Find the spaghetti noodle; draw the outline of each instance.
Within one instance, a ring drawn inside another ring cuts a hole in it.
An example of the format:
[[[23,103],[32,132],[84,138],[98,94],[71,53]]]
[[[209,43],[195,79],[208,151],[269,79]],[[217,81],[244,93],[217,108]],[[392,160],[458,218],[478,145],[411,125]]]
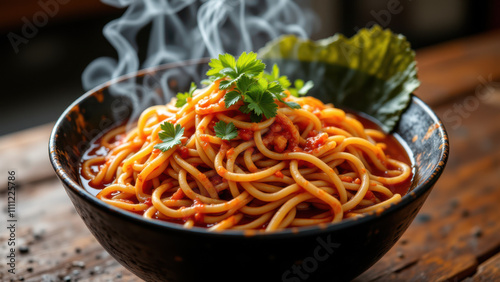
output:
[[[295,97],[286,92],[285,101],[297,103],[301,108],[293,109],[278,101],[277,115],[258,122],[251,122],[249,115],[238,110],[243,100],[226,109],[224,99],[229,90],[219,90],[220,78],[204,89],[196,90],[182,107],[177,107],[175,98],[169,104],[150,107],[143,112],[134,128],[127,133],[125,125],[104,133],[82,162],[81,173],[84,181],[88,181],[89,186],[100,189],[96,197],[107,203],[125,210],[141,214],[146,218],[163,220],[183,224],[186,228],[200,226],[215,230],[236,229],[258,229],[268,231],[338,222],[344,219],[382,210],[400,200],[402,195],[408,188],[412,173],[409,164],[387,156],[387,135],[377,129],[368,129],[354,116],[312,97]],[[165,121],[180,126],[184,129],[180,144],[164,151],[153,148],[162,141],[159,136]],[[214,126],[220,121],[234,125],[237,136],[229,141],[216,136]],[[395,189],[402,184],[404,189]]]

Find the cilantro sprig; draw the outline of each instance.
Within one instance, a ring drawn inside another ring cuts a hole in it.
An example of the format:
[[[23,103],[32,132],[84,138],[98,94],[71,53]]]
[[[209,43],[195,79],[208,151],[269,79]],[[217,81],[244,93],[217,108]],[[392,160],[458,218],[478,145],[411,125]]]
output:
[[[221,120],[215,124],[214,129],[217,137],[218,137],[224,140],[230,140],[236,138],[238,134],[238,132],[235,126],[232,122],[228,123],[228,124]]]
[[[314,83],[311,81],[304,82],[302,79],[296,79],[294,83],[295,88],[289,88],[290,94],[296,97],[302,96],[306,95],[308,91],[314,87]]]
[[[285,89],[290,87],[291,84],[287,77],[288,76],[280,76],[280,72],[279,67],[275,64],[274,63],[271,73],[264,73],[264,77],[265,77],[270,81],[278,81],[281,85]]]
[[[181,144],[181,139],[184,133],[184,129],[178,124],[174,126],[171,122],[165,122],[160,125],[162,131],[158,132],[159,137],[162,142],[154,146],[155,149],[158,149],[164,152],[169,150],[175,146]]]
[[[244,75],[250,78],[260,75],[264,70],[266,66],[262,61],[257,59],[257,54],[252,52],[247,53],[243,52],[237,61],[231,54],[223,54],[219,55],[219,59],[212,58],[209,64],[211,68],[207,73],[208,76],[217,79],[229,77],[229,80],[220,81],[219,89],[227,89],[241,77]]]
[[[191,82],[189,92],[179,93],[176,95],[177,99],[175,106],[179,108],[183,106],[188,102],[188,98],[192,98],[193,96],[194,91],[197,89],[196,84],[193,82]]]
[[[261,60],[257,59],[257,54],[250,52],[249,53],[243,52],[237,60],[231,54],[221,54],[218,59],[211,59],[209,65],[211,68],[207,73],[211,81],[220,80],[219,85],[219,89],[224,90],[230,90],[224,96],[225,107],[228,108],[234,105],[240,101],[243,101],[243,105],[239,109],[242,113],[250,114],[251,121],[256,122],[262,121],[262,117],[269,118],[276,116],[278,107],[275,99],[293,109],[300,109],[300,105],[294,102],[289,102],[284,100],[288,95],[284,92],[291,84],[286,76],[279,76],[279,69],[277,65],[273,66],[272,73],[268,74],[264,72],[266,66]]]

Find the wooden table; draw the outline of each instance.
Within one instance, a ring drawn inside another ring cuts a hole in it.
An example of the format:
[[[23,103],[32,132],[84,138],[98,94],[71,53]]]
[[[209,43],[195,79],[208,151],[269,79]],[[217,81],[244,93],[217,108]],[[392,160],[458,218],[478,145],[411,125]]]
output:
[[[417,51],[419,74],[422,84],[417,94],[434,109],[443,120],[450,136],[451,150],[449,161],[444,173],[414,222],[395,246],[376,264],[355,280],[360,281],[421,280],[426,281],[443,280],[458,281],[463,279],[475,281],[500,280],[500,128],[500,30]],[[136,277],[120,265],[97,243],[76,213],[51,167],[47,155],[47,142],[52,125],[50,124],[0,138],[0,173],[3,177],[0,183],[2,221],[6,221],[7,183],[7,171],[16,171],[16,243],[23,252],[16,252],[16,275],[7,273],[6,257],[8,253],[7,240],[11,234],[2,226],[0,235],[1,247],[0,280],[18,279],[28,281],[49,281],[87,279],[100,281],[107,280],[138,281]]]

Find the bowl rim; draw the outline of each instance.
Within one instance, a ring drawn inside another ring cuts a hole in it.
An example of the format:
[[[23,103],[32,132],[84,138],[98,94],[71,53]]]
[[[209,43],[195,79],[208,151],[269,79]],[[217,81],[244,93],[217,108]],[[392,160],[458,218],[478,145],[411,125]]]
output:
[[[449,146],[448,135],[443,124],[437,115],[418,97],[411,93],[410,103],[417,103],[432,120],[434,124],[439,124],[436,129],[442,141],[439,158],[435,168],[427,179],[403,196],[401,201],[386,208],[381,212],[375,212],[352,219],[345,219],[338,223],[296,228],[287,228],[282,230],[271,232],[235,230],[225,230],[221,232],[211,232],[202,227],[184,228],[181,224],[158,220],[149,220],[137,214],[126,211],[100,200],[89,192],[70,176],[62,167],[56,148],[57,136],[64,121],[69,113],[83,101],[89,98],[95,93],[103,90],[116,83],[129,79],[173,68],[199,64],[208,62],[210,58],[192,60],[165,64],[158,66],[144,69],[115,78],[101,84],[88,91],[69,105],[57,120],[50,135],[49,144],[49,156],[51,164],[57,175],[64,185],[68,189],[88,203],[101,210],[114,216],[121,217],[135,224],[141,225],[147,228],[158,229],[205,236],[254,238],[263,239],[272,239],[287,238],[291,236],[303,236],[318,235],[329,233],[374,220],[401,209],[415,199],[420,197],[432,188],[441,175],[447,163],[449,152]]]

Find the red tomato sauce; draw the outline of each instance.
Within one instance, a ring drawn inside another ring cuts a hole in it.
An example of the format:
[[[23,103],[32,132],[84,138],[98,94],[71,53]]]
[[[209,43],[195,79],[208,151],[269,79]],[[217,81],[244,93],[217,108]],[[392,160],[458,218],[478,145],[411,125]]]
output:
[[[305,147],[301,148],[293,138],[291,128],[286,124],[278,120],[271,128],[267,136],[263,136],[263,140],[267,147],[280,150],[286,152],[311,152],[319,148],[324,145],[328,137],[326,133],[319,133],[313,130],[307,135]],[[404,146],[398,141],[397,136],[388,134],[383,140],[376,140],[387,145],[384,150],[385,154],[393,159],[400,161],[412,166],[413,160],[409,155]],[[103,156],[108,154],[109,150],[101,145],[101,136],[90,143],[90,147],[85,153],[82,158],[82,163],[86,160],[98,156]],[[154,216],[154,218],[180,224],[184,223],[190,219],[194,221],[194,225],[200,227],[210,227],[215,224],[207,224],[203,223],[204,216],[201,212],[197,212],[191,217],[179,219],[165,219]],[[413,173],[404,182],[393,185],[385,185],[394,193],[399,193],[402,197],[407,193],[412,183]],[[81,166],[80,169],[80,178],[82,186],[93,195],[96,195],[109,184],[105,184],[98,187],[90,185],[90,180],[85,179],[81,174]],[[324,210],[313,208],[305,210],[297,210],[297,218],[307,218],[324,212]],[[368,118],[355,114],[357,120],[360,121],[365,128],[380,130],[380,126]],[[238,135],[243,141],[252,140],[254,132],[248,129],[238,129]],[[164,195],[176,200],[187,198],[180,188],[177,191]],[[219,175],[211,176],[209,180],[213,185],[221,184],[225,180]],[[229,189],[219,192],[220,199],[229,200],[233,199]],[[184,146],[179,146],[179,154],[184,158],[189,158],[189,150]],[[143,183],[143,191],[147,193],[152,193],[152,183],[150,180]],[[371,200],[376,196],[383,199],[382,195],[370,191],[366,194],[365,199]],[[358,183],[362,181],[358,178],[344,177],[340,179],[345,182]],[[258,217],[246,216],[238,224],[242,224],[248,223]],[[372,168],[372,174],[379,176],[387,176],[387,171],[379,171]],[[259,206],[266,203],[255,199],[248,205],[253,206]],[[90,167],[95,174],[106,163]],[[345,163],[336,168],[342,173],[346,170],[352,170],[348,167],[342,168],[348,164]],[[285,146],[279,143],[277,136],[283,136],[286,140]],[[312,167],[310,163],[299,160],[299,166]],[[202,210],[203,204],[197,201],[193,205]],[[124,202],[137,203],[137,199],[123,199]],[[282,178],[284,174],[279,170],[274,176]],[[153,201],[149,197],[145,203],[150,207]],[[124,136],[121,135],[110,142],[118,142]],[[299,129],[302,130],[306,127],[306,124],[299,124]],[[209,124],[208,128],[213,130],[214,120]],[[201,141],[208,142],[208,139],[203,136]],[[266,228],[267,223],[260,227],[261,229]],[[142,215],[143,212],[139,211],[136,214]],[[163,180],[167,177],[163,176],[159,180]]]

